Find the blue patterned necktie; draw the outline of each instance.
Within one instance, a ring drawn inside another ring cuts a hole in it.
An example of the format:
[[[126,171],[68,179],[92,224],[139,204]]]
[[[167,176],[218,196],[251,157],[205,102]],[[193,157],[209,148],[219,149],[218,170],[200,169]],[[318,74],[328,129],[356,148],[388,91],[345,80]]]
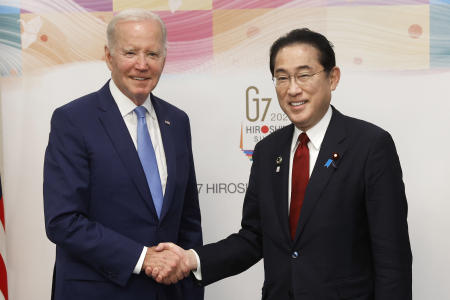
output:
[[[138,106],[134,110],[138,117],[137,134],[137,147],[138,153],[147,181],[153,200],[156,211],[159,219],[163,202],[163,196],[161,182],[158,167],[154,150],[146,121],[146,113],[147,109],[143,106]]]

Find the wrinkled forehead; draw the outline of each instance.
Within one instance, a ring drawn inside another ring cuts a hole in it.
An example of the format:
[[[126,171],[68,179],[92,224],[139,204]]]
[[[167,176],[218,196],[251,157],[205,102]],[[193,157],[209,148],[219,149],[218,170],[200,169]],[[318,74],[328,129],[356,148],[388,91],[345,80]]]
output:
[[[159,35],[162,36],[162,29],[161,25],[157,20],[151,19],[140,19],[136,20],[130,19],[132,20],[121,20],[117,22],[115,26],[115,32],[117,37],[118,32],[119,33],[126,35],[133,34],[133,32],[143,27],[151,28],[152,31],[158,32]]]
[[[162,28],[160,24],[157,20],[145,19],[147,20],[129,20],[121,21],[116,24],[114,40],[114,44],[117,46],[125,44],[133,44],[137,42],[141,42],[143,38],[146,42],[154,45],[159,44],[156,46],[164,47],[164,41]]]

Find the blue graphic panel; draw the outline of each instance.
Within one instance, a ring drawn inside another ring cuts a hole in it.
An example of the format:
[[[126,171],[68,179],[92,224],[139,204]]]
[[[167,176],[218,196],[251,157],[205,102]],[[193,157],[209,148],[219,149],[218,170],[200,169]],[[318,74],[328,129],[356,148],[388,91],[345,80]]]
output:
[[[21,74],[21,50],[20,27],[20,14],[0,14],[0,51],[2,54],[0,57],[0,76],[15,75]]]
[[[450,67],[450,4],[441,4],[437,5],[430,5],[430,66],[433,68]]]
[[[450,4],[450,0],[430,0],[430,4]]]
[[[0,1],[0,14],[19,14],[20,12],[20,0],[9,0],[8,2],[8,6],[5,5],[6,3],[2,1]],[[2,2],[4,3],[1,3]]]
[[[19,14],[20,12],[19,2],[17,0],[17,5],[13,6],[5,6],[0,4],[0,14]]]

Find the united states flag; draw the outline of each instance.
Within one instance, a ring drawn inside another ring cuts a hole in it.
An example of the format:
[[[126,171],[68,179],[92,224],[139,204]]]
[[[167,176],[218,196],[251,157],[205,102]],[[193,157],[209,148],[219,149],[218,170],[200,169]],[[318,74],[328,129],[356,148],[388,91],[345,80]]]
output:
[[[8,300],[7,278],[7,274],[5,260],[5,252],[6,248],[5,241],[6,243],[5,234],[5,224],[4,209],[2,192],[1,185],[1,177],[0,180],[0,234],[0,300]]]

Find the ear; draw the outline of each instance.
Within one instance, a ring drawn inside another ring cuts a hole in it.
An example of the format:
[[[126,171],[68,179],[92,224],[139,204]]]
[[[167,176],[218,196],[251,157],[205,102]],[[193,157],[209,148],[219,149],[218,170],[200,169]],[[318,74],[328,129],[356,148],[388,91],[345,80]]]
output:
[[[329,78],[330,82],[330,87],[333,92],[336,88],[339,82],[340,78],[340,71],[339,67],[336,66],[331,70]]]
[[[167,55],[167,47],[164,52],[164,57],[162,63],[162,69],[164,69],[166,59]]]
[[[112,56],[110,50],[107,45],[104,46],[105,56],[105,60],[109,69],[110,69],[111,72],[112,70]]]

